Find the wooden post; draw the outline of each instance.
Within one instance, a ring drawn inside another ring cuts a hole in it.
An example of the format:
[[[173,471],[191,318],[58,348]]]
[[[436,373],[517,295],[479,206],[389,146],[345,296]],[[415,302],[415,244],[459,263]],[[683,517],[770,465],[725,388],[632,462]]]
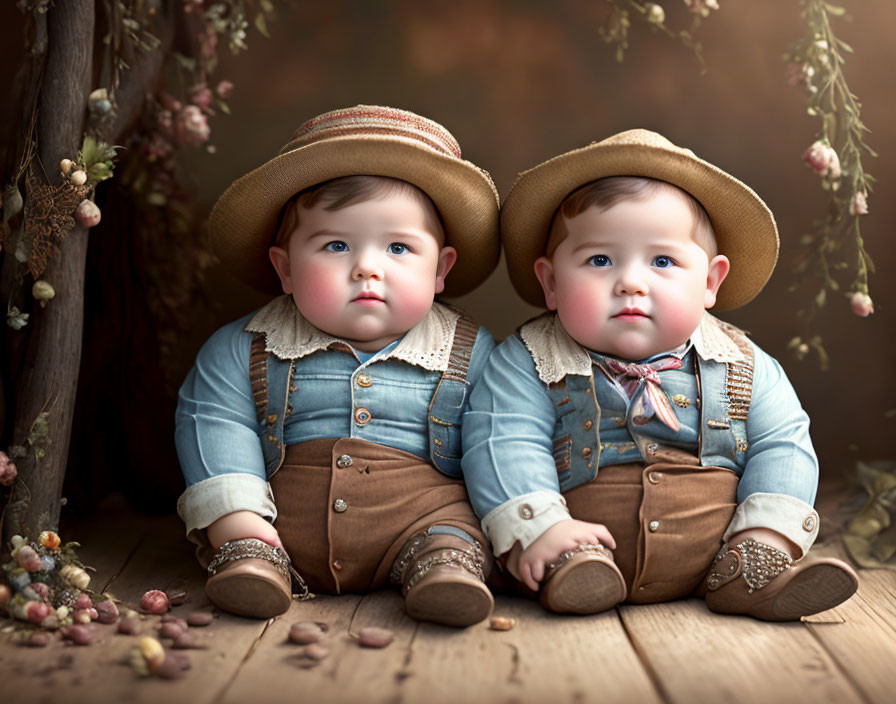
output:
[[[27,456],[17,461],[18,474],[4,519],[3,535],[20,534],[36,539],[39,531],[58,529],[62,483],[66,466],[81,354],[83,322],[84,274],[88,231],[77,226],[61,243],[59,256],[48,265],[43,278],[54,286],[57,295],[44,310],[35,309],[23,370],[17,387],[13,443],[30,448]],[[59,182],[58,165],[63,157],[73,158],[80,147],[85,126],[87,97],[90,93],[95,19],[94,0],[58,0],[47,13],[47,55],[39,105],[37,128],[40,163],[51,183]],[[27,439],[34,422],[42,412],[47,412],[48,442],[45,455],[38,460]]]

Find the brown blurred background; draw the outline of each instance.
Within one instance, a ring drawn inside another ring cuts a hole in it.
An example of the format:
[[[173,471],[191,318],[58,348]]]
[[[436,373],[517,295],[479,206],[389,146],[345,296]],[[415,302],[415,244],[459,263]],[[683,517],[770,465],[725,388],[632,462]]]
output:
[[[830,371],[821,374],[813,357],[799,363],[784,349],[790,337],[802,333],[794,314],[820,287],[812,283],[799,294],[788,293],[800,237],[824,211],[826,201],[816,177],[801,161],[801,154],[816,137],[817,120],[806,115],[803,89],[787,86],[783,52],[806,30],[796,2],[721,2],[699,31],[707,67],[705,75],[693,54],[679,43],[635,23],[624,63],[618,63],[597,32],[609,8],[604,2],[481,0],[367,2],[331,0],[325,3],[297,2],[280,10],[268,40],[250,31],[248,51],[232,58],[225,49],[214,81],[227,78],[235,83],[231,116],[219,115],[211,124],[216,153],[192,152],[182,161],[206,208],[235,179],[273,156],[301,121],[326,110],[367,102],[410,109],[441,122],[458,138],[466,158],[490,171],[502,195],[507,193],[517,173],[559,153],[634,126],[656,130],[745,181],[765,199],[777,217],[782,243],[778,267],[770,283],[754,302],[722,317],[750,331],[757,343],[783,363],[809,414],[824,476],[839,475],[859,459],[892,458],[896,419],[884,415],[896,406],[894,374],[889,365],[894,339],[894,248],[891,232],[896,216],[896,123],[892,40],[896,26],[896,3],[844,0],[853,22],[837,21],[833,31],[856,49],[844,68],[850,87],[863,103],[863,119],[872,131],[866,140],[881,156],[864,162],[878,181],[862,231],[878,272],[870,284],[877,312],[867,320],[854,317],[845,298],[833,295],[811,330],[823,336],[832,361]],[[184,376],[199,345],[215,328],[265,302],[220,270],[208,277],[207,293],[220,304],[202,315],[177,352],[178,374]],[[520,303],[511,288],[502,264],[479,290],[457,301],[501,339],[537,310]],[[690,19],[681,0],[666,0],[667,25],[679,29]],[[176,485],[180,474],[166,462],[156,471]],[[165,459],[173,440],[155,437]]]

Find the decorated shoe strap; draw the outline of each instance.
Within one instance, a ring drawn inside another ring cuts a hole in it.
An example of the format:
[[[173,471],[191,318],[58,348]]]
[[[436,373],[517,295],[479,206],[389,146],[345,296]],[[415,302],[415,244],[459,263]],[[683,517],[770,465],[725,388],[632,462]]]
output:
[[[264,541],[254,538],[246,538],[224,542],[210,562],[207,569],[209,577],[215,576],[225,565],[243,559],[254,558],[268,561],[288,580],[292,579],[299,590],[294,590],[296,598],[300,600],[310,599],[314,596],[310,591],[305,581],[292,565],[288,556],[281,548],[272,546]]]
[[[790,555],[772,546],[748,538],[736,546],[720,553],[712,567],[707,578],[708,590],[713,591],[742,575],[747,585],[749,594],[764,587],[793,564],[793,560]]]

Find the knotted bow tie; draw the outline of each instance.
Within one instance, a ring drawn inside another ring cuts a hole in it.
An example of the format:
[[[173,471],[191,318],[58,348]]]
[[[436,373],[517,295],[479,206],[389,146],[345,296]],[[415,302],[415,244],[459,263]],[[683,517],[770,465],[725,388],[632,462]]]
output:
[[[680,426],[670,401],[661,387],[660,371],[671,369],[679,369],[682,365],[682,360],[676,357],[670,356],[645,364],[629,363],[607,358],[603,360],[608,368],[616,377],[628,397],[633,400],[632,409],[632,421],[637,425],[644,425],[655,415],[672,430],[678,431]],[[643,384],[644,392],[636,395],[637,391]]]

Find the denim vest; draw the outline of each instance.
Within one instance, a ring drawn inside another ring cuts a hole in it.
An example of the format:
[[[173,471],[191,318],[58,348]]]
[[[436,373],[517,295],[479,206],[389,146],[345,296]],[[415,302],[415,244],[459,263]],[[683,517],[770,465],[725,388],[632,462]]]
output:
[[[462,313],[457,320],[447,366],[437,384],[429,406],[428,419],[430,458],[433,465],[444,474],[455,477],[461,475],[461,420],[470,392],[469,383],[466,378],[479,327],[468,315]],[[268,480],[279,469],[285,456],[284,429],[286,420],[293,411],[289,398],[296,391],[295,374],[297,366],[303,364],[303,359],[283,359],[265,350],[265,333],[255,333],[251,345],[249,373],[258,419],[262,427],[259,433]]]
[[[740,362],[718,362],[695,354],[698,403],[701,417],[698,445],[698,455],[701,465],[723,467],[739,473],[745,462],[746,443],[746,423],[751,396],[753,358],[752,347],[744,333],[733,326],[713,318],[713,324],[737,346],[743,356]],[[556,422],[553,435],[553,450],[561,492],[566,492],[596,478],[601,448],[599,434],[601,411],[595,392],[594,372],[589,375],[571,373],[547,387],[556,412]],[[643,454],[651,454],[648,446],[641,448]]]

